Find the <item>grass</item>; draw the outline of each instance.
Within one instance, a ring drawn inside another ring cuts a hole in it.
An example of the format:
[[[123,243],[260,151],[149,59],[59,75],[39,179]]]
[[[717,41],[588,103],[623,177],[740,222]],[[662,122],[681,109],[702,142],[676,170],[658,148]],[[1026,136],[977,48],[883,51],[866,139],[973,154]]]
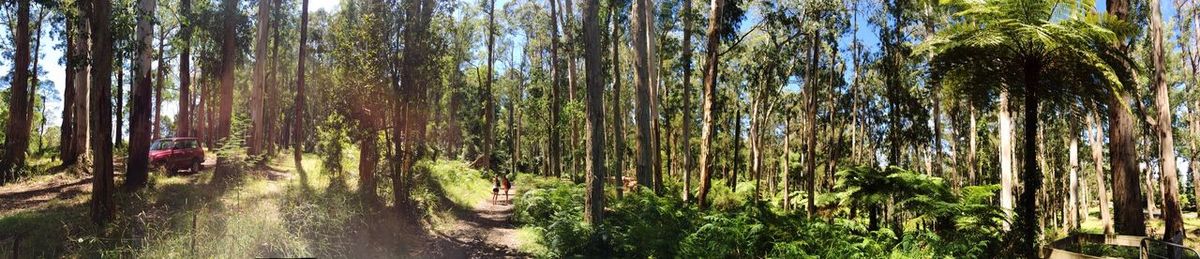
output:
[[[320,171],[320,158],[306,153],[301,164],[307,173],[302,177],[295,173],[296,167],[289,154],[270,162],[270,167],[291,175],[283,179],[271,179],[266,174],[244,173],[234,182],[213,181],[211,169],[194,175],[165,176],[153,173],[150,186],[138,193],[117,193],[117,218],[103,230],[90,222],[88,201],[91,195],[86,194],[63,200],[57,199],[37,210],[20,212],[0,217],[0,247],[0,258],[11,257],[9,233],[22,234],[19,257],[127,257],[172,258],[184,257],[223,258],[319,256],[347,257],[354,256],[376,257],[405,254],[403,245],[392,243],[384,245],[390,249],[369,249],[371,241],[356,246],[352,236],[371,226],[369,219],[389,225],[381,230],[405,233],[396,229],[406,226],[387,221],[396,219],[380,209],[369,209],[350,189],[331,190],[331,182],[338,180]],[[57,176],[37,176],[34,181],[48,181]],[[346,165],[354,165],[356,161],[347,161]]]
[[[542,239],[543,235],[542,231],[536,228],[527,226],[518,228],[516,232],[516,237],[520,245],[517,249],[528,254],[537,255],[546,255],[550,254],[550,250],[543,244]]]
[[[463,208],[473,208],[480,201],[491,199],[490,191],[492,184],[490,180],[490,176],[485,176],[483,172],[470,168],[468,164],[462,161],[454,161],[440,160],[430,165],[430,171],[433,178],[441,187],[447,197],[455,204]]]

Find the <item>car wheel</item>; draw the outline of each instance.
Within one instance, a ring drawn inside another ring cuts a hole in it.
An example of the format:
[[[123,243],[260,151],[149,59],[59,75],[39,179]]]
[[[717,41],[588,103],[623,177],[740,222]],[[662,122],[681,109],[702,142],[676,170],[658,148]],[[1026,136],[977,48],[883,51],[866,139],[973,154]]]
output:
[[[200,161],[193,161],[193,163],[191,167],[191,172],[194,173],[199,173],[202,169],[202,165]]]

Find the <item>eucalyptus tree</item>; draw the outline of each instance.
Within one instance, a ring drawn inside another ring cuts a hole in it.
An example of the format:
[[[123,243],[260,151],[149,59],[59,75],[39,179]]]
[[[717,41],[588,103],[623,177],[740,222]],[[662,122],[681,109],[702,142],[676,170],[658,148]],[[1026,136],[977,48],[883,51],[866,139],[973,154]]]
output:
[[[1037,155],[1039,123],[1042,103],[1049,110],[1056,104],[1085,103],[1096,104],[1118,91],[1120,84],[1115,74],[1115,68],[1107,63],[1100,53],[1108,53],[1110,44],[1116,41],[1116,34],[1082,16],[1094,7],[1091,3],[1069,4],[1043,0],[1003,0],[986,2],[958,1],[951,3],[961,10],[954,15],[954,22],[922,45],[922,50],[933,53],[931,74],[962,95],[989,96],[1004,88],[1023,98],[1024,118],[1023,159],[1024,171],[1022,176],[1024,187],[1017,209],[1017,219],[1013,229],[1018,233],[1019,249],[1027,257],[1038,257],[1037,241],[1040,229],[1036,215],[1036,196],[1042,186],[1042,174]],[[1064,18],[1053,17],[1057,9],[1069,16]],[[1125,107],[1108,107],[1113,110]]]
[[[630,37],[633,53],[634,87],[636,91],[636,106],[635,117],[637,122],[638,150],[636,162],[637,167],[636,174],[638,185],[649,188],[655,187],[653,178],[659,166],[655,163],[658,152],[654,147],[652,134],[653,130],[652,119],[652,107],[651,100],[653,76],[650,72],[652,64],[648,46],[648,27],[654,26],[648,9],[654,9],[652,1],[646,0],[633,0]]]
[[[92,2],[88,10],[90,27],[92,64],[90,74],[90,94],[89,98],[90,124],[92,131],[89,138],[92,149],[92,171],[94,175],[92,183],[92,197],[90,203],[90,214],[93,222],[102,226],[112,219],[115,207],[112,195],[114,190],[113,158],[111,142],[111,122],[110,118],[112,114],[110,99],[111,78],[113,55],[110,18],[112,11],[112,4],[110,0],[97,0]]]
[[[232,136],[233,112],[236,69],[240,65],[242,53],[239,48],[239,42],[237,28],[242,21],[239,6],[240,0],[223,0],[220,7],[223,18],[219,19],[220,29],[220,48],[219,85],[216,91],[217,104],[216,117],[213,123],[215,127],[213,138],[219,141],[220,145],[228,144]],[[214,178],[220,179],[231,176],[229,160],[219,156],[217,160],[217,166],[214,172]]]
[[[739,6],[740,0],[710,0],[706,45],[704,75],[703,112],[699,158],[700,182],[697,198],[697,202],[701,208],[706,208],[710,205],[707,196],[710,191],[714,169],[715,159],[713,147],[716,130],[716,113],[719,109],[716,104],[719,94],[717,86],[719,77],[722,50],[721,49],[721,41],[729,41],[733,39],[744,12]]]
[[[558,5],[556,0],[549,0],[550,42],[549,53],[550,51],[550,73],[551,81],[548,99],[549,104],[549,135],[548,160],[549,174],[556,177],[560,177],[562,169],[562,148],[560,127],[562,114],[562,73],[560,68],[559,47],[559,40]]]
[[[91,112],[90,108],[89,85],[90,79],[89,75],[90,69],[88,65],[91,55],[88,43],[90,35],[90,5],[84,4],[80,1],[75,1],[74,10],[77,14],[73,23],[74,31],[68,30],[74,37],[67,48],[71,50],[68,61],[68,72],[73,74],[68,86],[74,89],[75,101],[73,107],[73,124],[70,128],[74,136],[71,136],[69,158],[64,160],[64,165],[73,162],[83,167],[90,166],[88,163],[89,137],[91,133],[89,129]]]
[[[292,131],[293,155],[294,163],[298,165],[302,163],[302,144],[304,137],[304,131],[305,87],[305,62],[307,58],[308,12],[308,8],[309,0],[302,0],[301,9],[300,34],[298,47],[297,68],[296,77],[297,75],[294,104],[293,124]],[[301,177],[305,177],[303,167],[296,167]]]
[[[1099,122],[1100,118],[1096,111],[1092,111],[1088,115],[1086,119],[1088,126],[1088,138],[1093,160],[1094,170],[1097,186],[1097,195],[1099,206],[1099,212],[1104,235],[1110,235],[1114,233],[1112,214],[1110,213],[1109,204],[1111,199],[1108,196],[1107,182],[1105,176],[1103,161],[1103,129]]]
[[[178,136],[193,136],[192,129],[192,113],[191,64],[191,51],[193,23],[193,18],[191,0],[180,0],[179,7],[179,24],[180,28],[179,37],[180,44],[179,65],[179,70],[178,74],[179,80],[179,113],[176,122],[176,130]]]
[[[587,95],[587,123],[589,128],[588,133],[588,165],[586,181],[587,185],[584,220],[595,225],[603,221],[604,199],[604,183],[606,176],[604,151],[605,147],[603,93],[602,45],[599,16],[599,0],[583,0],[583,37]]]
[[[239,53],[236,38],[236,19],[232,18],[239,13],[238,9],[240,0],[223,0],[221,3],[221,12],[226,18],[220,21],[221,30],[220,65],[220,85],[217,92],[218,102],[215,139],[223,139],[231,136],[231,126],[233,111],[233,104],[234,82]]]
[[[705,209],[708,205],[707,195],[711,186],[711,180],[713,172],[714,157],[711,148],[713,144],[717,88],[717,74],[719,67],[720,51],[719,53],[722,16],[726,4],[726,0],[711,0],[710,4],[709,21],[706,44],[707,50],[705,57],[705,70],[703,98],[703,111],[701,141],[699,158],[700,182],[697,200],[700,207]]]
[[[151,17],[157,7],[157,0],[139,0],[137,15],[137,63],[132,65],[135,67],[133,95],[130,99],[133,105],[133,110],[129,119],[129,157],[126,172],[125,188],[129,190],[136,190],[146,185],[146,181],[149,175],[150,163],[150,139],[151,135],[150,100],[151,92],[150,71],[152,51],[154,44],[153,39],[154,25]]]
[[[1158,138],[1161,170],[1160,170],[1163,201],[1164,240],[1172,240],[1175,235],[1183,235],[1184,229],[1179,199],[1179,187],[1176,169],[1172,118],[1174,111],[1170,104],[1169,88],[1166,77],[1166,69],[1164,58],[1164,36],[1160,0],[1149,0],[1151,12],[1150,17],[1151,57],[1153,70],[1152,81],[1155,93],[1154,102],[1157,110],[1156,123],[1151,125]]]
[[[486,4],[488,9],[486,10],[488,18],[487,33],[486,75],[484,80],[483,93],[484,103],[482,116],[485,120],[483,132],[483,141],[482,146],[485,165],[483,166],[487,170],[496,170],[495,165],[496,161],[492,161],[495,145],[496,117],[495,98],[493,90],[494,72],[494,59],[496,33],[495,12],[495,0],[488,0]]]
[[[15,180],[18,171],[25,167],[30,136],[32,112],[29,112],[32,104],[26,96],[30,95],[29,69],[30,61],[30,0],[19,0],[17,4],[16,14],[17,18],[13,40],[15,44],[14,73],[10,81],[11,85],[10,100],[8,104],[8,117],[6,123],[4,138],[4,150],[3,157],[0,157],[0,185],[4,185],[7,181]]]
[[[692,0],[682,0],[680,15],[683,28],[681,43],[682,51],[679,59],[682,64],[682,75],[681,82],[682,94],[681,99],[682,119],[680,145],[683,158],[683,175],[684,181],[682,199],[689,202],[692,198],[692,171],[696,167],[691,145],[693,118],[692,98],[693,50],[692,37],[697,14],[694,10]],[[613,49],[614,79],[619,77],[618,71],[615,67],[617,62],[617,49],[615,44]],[[613,41],[616,41],[616,22],[614,21]],[[613,154],[619,156],[621,154]]]
[[[1136,148],[1133,115],[1130,109],[1109,109],[1109,143],[1110,166],[1112,173],[1114,227],[1117,234],[1136,235],[1146,235],[1146,215],[1144,211],[1147,205],[1140,184],[1140,175],[1135,158],[1136,154]],[[1108,27],[1117,28],[1118,36],[1123,40],[1111,43],[1114,53],[1126,53],[1130,51],[1127,39],[1137,34],[1130,26],[1129,12],[1131,5],[1131,0],[1106,0],[1107,15],[1112,16]],[[1118,70],[1117,76],[1124,87],[1130,89],[1136,89],[1136,73],[1130,70]],[[1110,96],[1109,106],[1119,106],[1132,100],[1132,93],[1127,92]],[[1117,65],[1130,66],[1131,62],[1119,59],[1109,62]]]
[[[256,25],[257,25],[254,47],[255,60],[252,77],[252,84],[250,93],[249,110],[252,122],[252,126],[248,152],[251,155],[259,155],[263,153],[267,125],[265,119],[264,101],[267,85],[266,74],[268,58],[267,54],[268,44],[268,36],[270,33],[272,20],[271,13],[271,0],[260,0],[259,3]]]

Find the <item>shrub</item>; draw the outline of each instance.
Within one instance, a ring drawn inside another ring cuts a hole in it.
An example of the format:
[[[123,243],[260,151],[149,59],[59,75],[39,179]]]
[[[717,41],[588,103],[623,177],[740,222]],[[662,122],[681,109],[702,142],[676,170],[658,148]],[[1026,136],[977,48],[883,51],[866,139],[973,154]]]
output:
[[[693,229],[693,220],[697,218],[699,214],[692,208],[673,196],[658,196],[648,189],[643,189],[638,192],[632,192],[620,199],[614,200],[611,205],[612,211],[607,213],[602,229],[603,239],[616,254],[637,258],[674,258],[679,248],[679,243],[688,233],[680,230]]]
[[[715,214],[704,217],[701,226],[690,233],[687,237],[682,240],[680,252],[684,258],[702,258],[753,257],[760,254],[759,246],[763,237],[764,225],[756,219],[740,213],[738,214]]]
[[[349,139],[346,132],[344,118],[336,113],[333,113],[326,117],[324,122],[319,125],[317,133],[318,141],[318,153],[321,158],[323,172],[328,173],[331,177],[340,178],[343,172],[343,153]]]
[[[555,214],[581,215],[583,206],[582,204],[584,191],[581,186],[572,184],[563,183],[556,186],[545,188],[534,189],[520,195],[514,202],[514,219],[518,222],[535,226],[536,227],[547,228],[551,225]]]
[[[538,241],[549,250],[544,256],[555,257],[616,255],[633,258],[866,258],[992,257],[999,243],[999,224],[1004,216],[989,202],[998,189],[994,186],[966,186],[957,194],[951,192],[940,178],[916,174],[894,167],[886,173],[866,170],[843,171],[837,188],[842,192],[822,194],[817,203],[837,207],[841,199],[856,199],[861,204],[879,204],[894,197],[896,206],[905,210],[910,228],[898,234],[891,229],[868,230],[861,219],[812,219],[773,207],[774,202],[754,202],[751,198],[754,191],[753,183],[741,183],[732,190],[720,180],[714,181],[712,192],[714,210],[704,212],[672,195],[659,196],[648,190],[628,193],[622,198],[609,201],[604,222],[596,227],[582,224],[583,186],[546,178],[531,178],[523,181],[538,188],[521,194],[515,201],[515,220],[537,229],[542,236]]]

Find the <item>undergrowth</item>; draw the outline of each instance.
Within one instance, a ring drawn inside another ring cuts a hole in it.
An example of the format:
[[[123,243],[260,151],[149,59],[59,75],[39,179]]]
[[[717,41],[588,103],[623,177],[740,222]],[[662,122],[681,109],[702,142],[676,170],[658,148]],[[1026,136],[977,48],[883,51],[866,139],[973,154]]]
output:
[[[531,177],[537,187],[522,193],[515,201],[514,219],[537,235],[536,241],[546,248],[536,256],[552,258],[587,256],[638,258],[925,258],[935,257],[986,258],[995,256],[999,243],[997,212],[986,202],[996,190],[989,186],[964,188],[960,195],[950,194],[941,180],[897,170],[886,172],[872,172],[886,177],[865,179],[862,184],[903,184],[910,187],[898,187],[887,197],[895,197],[897,206],[918,213],[908,213],[907,220],[890,227],[871,229],[862,217],[848,217],[844,209],[831,216],[806,217],[804,211],[784,211],[765,202],[752,201],[753,185],[740,184],[733,190],[718,182],[714,184],[712,210],[701,210],[673,195],[655,195],[648,189],[626,193],[623,197],[608,201],[603,222],[597,225],[583,223],[582,214],[584,186],[554,179]],[[839,192],[829,196],[859,195],[854,199],[876,197],[882,193],[863,193],[849,181],[839,187]],[[865,200],[859,200],[860,204],[871,204]]]

